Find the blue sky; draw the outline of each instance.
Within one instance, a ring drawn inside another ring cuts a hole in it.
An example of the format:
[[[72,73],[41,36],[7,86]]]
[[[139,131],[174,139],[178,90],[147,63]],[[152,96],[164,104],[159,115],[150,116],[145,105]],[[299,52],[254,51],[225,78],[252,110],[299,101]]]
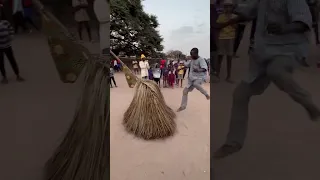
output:
[[[164,39],[163,46],[164,44],[164,52],[171,50],[180,50],[187,55],[193,47],[199,48],[199,52],[202,57],[206,58],[210,58],[210,0],[145,0],[141,2],[143,3],[145,12],[156,15],[158,19],[160,26],[158,29],[161,35]]]

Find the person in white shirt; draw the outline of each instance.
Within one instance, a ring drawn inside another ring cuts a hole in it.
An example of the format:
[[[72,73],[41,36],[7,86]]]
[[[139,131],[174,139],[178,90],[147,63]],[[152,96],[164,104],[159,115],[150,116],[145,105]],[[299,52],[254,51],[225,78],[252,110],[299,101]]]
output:
[[[148,74],[149,64],[145,57],[143,57],[139,63],[140,69],[141,78],[146,79],[148,79]]]

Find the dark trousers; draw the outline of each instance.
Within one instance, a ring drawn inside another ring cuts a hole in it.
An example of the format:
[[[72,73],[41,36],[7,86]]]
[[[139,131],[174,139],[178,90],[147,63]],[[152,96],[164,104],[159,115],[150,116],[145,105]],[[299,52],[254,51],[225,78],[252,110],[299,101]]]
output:
[[[110,77],[110,85],[111,87],[114,87],[112,86],[112,82],[114,83],[115,86],[118,86],[116,84],[115,78],[113,76],[112,77]],[[113,81],[111,82],[111,81]]]
[[[37,26],[31,18],[32,17],[26,17],[25,20],[25,22],[29,24],[35,28],[33,29],[39,30],[39,28]]]
[[[91,31],[90,26],[88,21],[81,21],[83,22],[78,22],[78,32],[80,40],[82,40],[82,30],[84,25],[87,31],[89,40],[91,41],[92,39],[91,35]]]
[[[3,77],[5,78],[7,77],[5,67],[4,58],[4,54],[6,55],[9,62],[13,70],[16,75],[19,75],[19,69],[13,53],[12,47],[7,47],[9,48],[1,49],[0,50],[0,70]]]
[[[18,12],[17,12],[13,15],[14,27],[15,32],[16,34],[21,26],[23,30],[26,31],[28,30],[26,26],[25,19],[22,12],[20,11]]]
[[[236,31],[236,35],[234,43],[234,53],[235,55],[237,51],[241,42],[241,40],[242,40],[246,25],[244,24],[238,24]]]

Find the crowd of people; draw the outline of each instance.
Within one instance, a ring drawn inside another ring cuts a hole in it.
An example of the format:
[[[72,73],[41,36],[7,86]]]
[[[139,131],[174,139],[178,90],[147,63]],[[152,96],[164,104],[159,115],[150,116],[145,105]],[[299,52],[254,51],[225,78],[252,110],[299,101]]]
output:
[[[182,59],[174,59],[176,60],[170,59],[162,59],[158,62],[154,63],[150,66],[149,62],[146,57],[142,54],[139,61],[136,59],[132,60],[132,69],[134,73],[144,79],[154,80],[159,86],[159,87],[168,88],[183,87],[183,81],[186,77],[188,71],[190,74],[190,67],[186,66],[191,62],[190,58]],[[113,70],[119,69],[119,64],[121,67],[121,63],[114,60],[114,66]],[[207,64],[209,64],[209,61],[206,61]]]
[[[232,25],[226,26],[218,31],[217,28],[212,28],[211,33],[211,43],[212,61],[214,61],[212,64],[213,74],[215,77],[215,82],[220,82],[220,77],[221,65],[224,58],[226,58],[227,72],[226,80],[231,83],[233,82],[231,78],[232,70],[232,62],[234,58],[240,58],[237,54],[238,49],[243,38],[244,32],[247,26],[251,23],[250,38],[249,36],[250,43],[248,49],[248,53],[250,53],[254,46],[254,39],[256,28],[257,23],[255,17],[249,21],[242,21]],[[247,0],[216,0],[211,6],[211,24],[216,27],[225,23],[237,16],[233,11],[238,7],[244,6],[251,1]],[[319,4],[317,0],[306,0],[310,10],[312,19],[312,27],[314,31],[316,44],[320,44],[319,37],[318,23],[319,19]],[[309,66],[304,60],[303,62],[304,66]]]

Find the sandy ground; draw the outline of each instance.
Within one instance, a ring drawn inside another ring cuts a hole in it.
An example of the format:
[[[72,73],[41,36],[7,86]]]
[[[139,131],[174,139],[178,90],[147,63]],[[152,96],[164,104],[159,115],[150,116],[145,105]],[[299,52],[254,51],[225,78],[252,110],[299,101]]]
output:
[[[242,151],[225,159],[214,162],[215,180],[234,180],[238,179],[249,180],[300,180],[302,179],[315,180],[319,179],[320,149],[319,139],[320,135],[320,126],[319,122],[311,122],[308,118],[303,108],[292,100],[285,94],[277,89],[274,85],[271,85],[262,96],[252,98],[251,104],[248,136]],[[220,84],[213,84],[211,95],[213,97],[211,103],[212,112],[211,117],[212,126],[211,133],[211,145],[214,150],[221,146],[225,139],[228,127],[233,90],[237,84],[232,85],[225,83]],[[296,72],[295,77],[298,82],[311,93],[316,104],[320,105],[320,89],[319,80],[320,70],[313,67],[308,69],[301,69]],[[234,79],[239,82],[246,72],[248,65],[248,59],[246,54],[248,45],[248,30],[239,49],[240,58],[234,60],[233,71],[234,69]],[[314,66],[319,57],[318,48],[313,44],[308,61]]]
[[[65,84],[61,83],[50,55],[45,39],[37,33],[17,35],[13,43],[13,48],[23,76],[28,80],[23,83],[16,83],[10,65],[6,62],[7,72],[11,82],[7,85],[0,85],[0,180],[41,180],[44,164],[63,137],[72,120],[76,104],[81,88],[81,80],[75,84]],[[159,180],[164,179],[168,180],[209,179],[209,103],[197,90],[191,93],[188,109],[178,114],[178,132],[176,136],[163,142],[146,142],[139,140],[125,133],[121,124],[122,115],[132,98],[133,89],[129,89],[125,81],[124,76],[120,74],[116,76],[119,87],[111,90],[112,101],[111,106],[111,180]],[[181,98],[182,88],[162,90],[169,105],[174,109],[178,108]],[[98,48],[97,44],[89,47],[93,52],[97,53]],[[209,83],[204,86],[209,92]]]
[[[162,141],[158,141],[152,142],[140,140],[125,132],[122,123],[123,114],[133,98],[134,89],[129,88],[122,73],[120,73],[115,76],[119,88],[111,88],[111,133],[110,138],[111,148],[110,152],[111,160],[111,179],[114,180],[202,180],[210,180],[210,135],[209,137],[210,129],[210,114],[209,113],[210,103],[201,93],[196,90],[189,94],[189,105],[186,110],[177,114],[178,133],[172,138]],[[168,105],[175,110],[179,107],[183,88],[167,89],[169,88],[162,88],[162,92]],[[209,82],[203,85],[209,92]]]
[[[50,55],[45,39],[37,33],[25,35],[17,35],[13,43],[16,58],[19,64],[21,71],[21,75],[25,77],[27,81],[23,83],[19,83],[15,82],[15,77],[8,62],[6,62],[7,72],[10,79],[9,85],[0,85],[0,140],[1,144],[0,151],[0,179],[13,180],[40,180],[44,163],[49,157],[54,149],[62,138],[72,119],[80,89],[80,84],[65,84],[61,83]]]

